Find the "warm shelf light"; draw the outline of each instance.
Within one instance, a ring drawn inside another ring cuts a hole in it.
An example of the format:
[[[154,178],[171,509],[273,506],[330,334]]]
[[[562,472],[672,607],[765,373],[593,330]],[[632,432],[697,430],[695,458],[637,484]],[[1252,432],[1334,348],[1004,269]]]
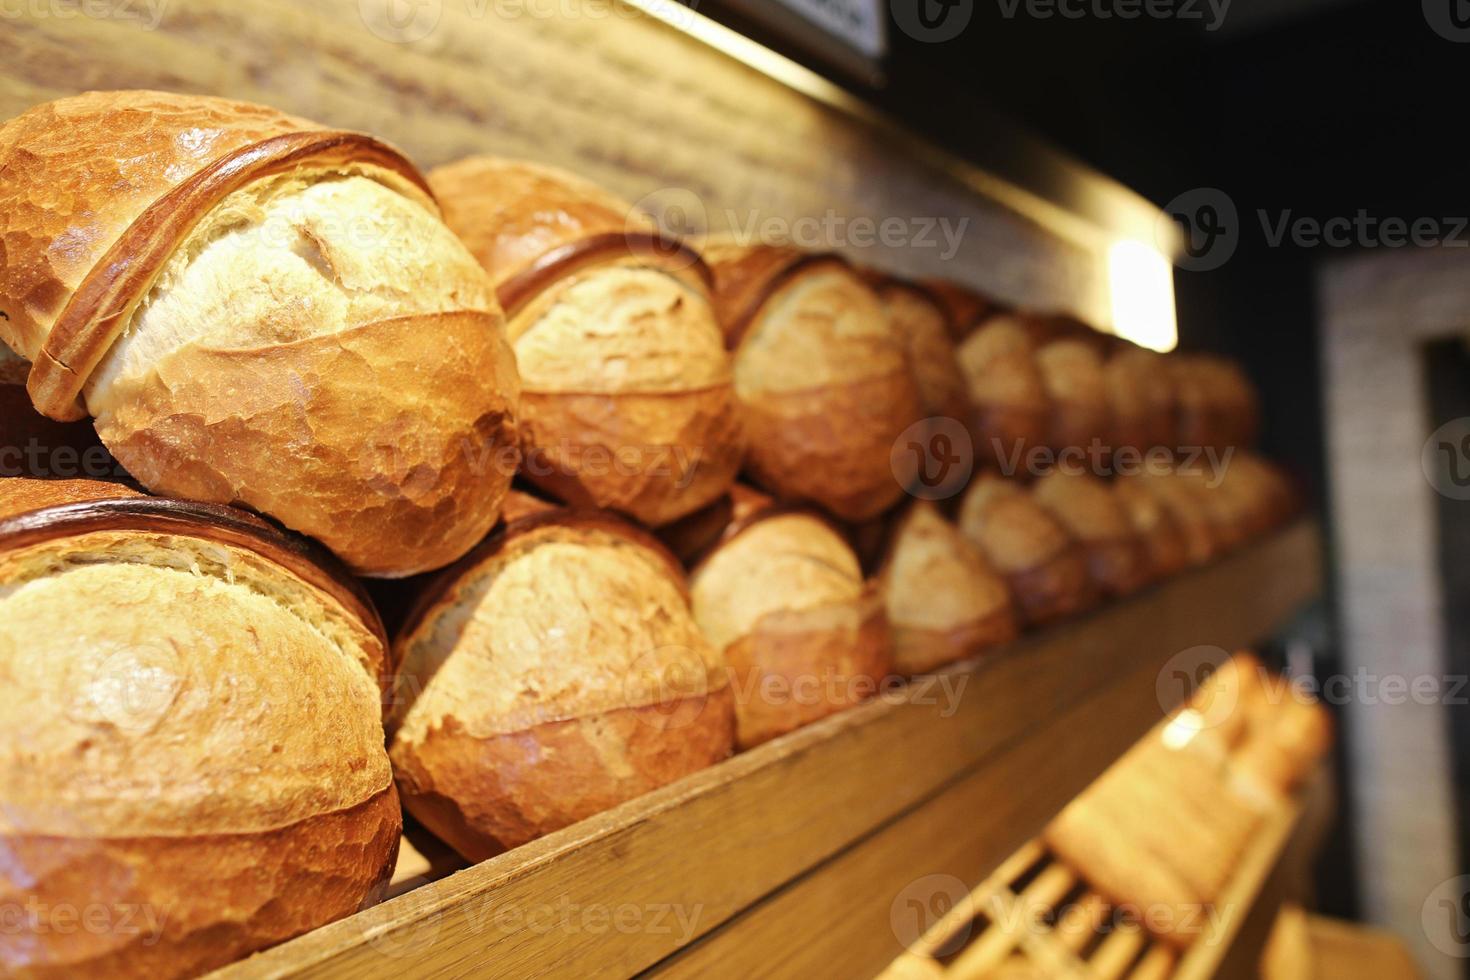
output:
[[[1178,341],[1172,266],[1167,258],[1151,246],[1136,240],[1122,240],[1111,245],[1108,258],[1114,333],[1142,346],[1162,352],[1174,349]]]

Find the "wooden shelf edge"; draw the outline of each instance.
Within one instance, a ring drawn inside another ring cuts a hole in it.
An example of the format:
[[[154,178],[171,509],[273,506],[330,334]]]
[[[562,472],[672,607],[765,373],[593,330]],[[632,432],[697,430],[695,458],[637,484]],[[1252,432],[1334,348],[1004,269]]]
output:
[[[1080,619],[1024,638],[998,655],[952,668],[860,708],[835,716],[603,814],[218,971],[217,977],[392,976],[411,965],[415,975],[518,976],[556,966],[577,975],[628,976],[649,968],[720,928],[830,859],[966,785],[989,786],[987,793],[1009,795],[996,778],[1009,758],[1030,760],[1008,778],[1051,771],[1055,746],[1071,741],[1072,777],[1042,791],[1039,806],[1057,809],[1169,708],[1156,684],[1161,667],[1179,651],[1205,643],[1229,649],[1258,640],[1318,593],[1321,581],[1320,531],[1305,519],[1218,561]],[[1040,827],[997,827],[991,843],[1008,842],[996,862]],[[1058,724],[1067,718],[1106,736],[1079,740]]]

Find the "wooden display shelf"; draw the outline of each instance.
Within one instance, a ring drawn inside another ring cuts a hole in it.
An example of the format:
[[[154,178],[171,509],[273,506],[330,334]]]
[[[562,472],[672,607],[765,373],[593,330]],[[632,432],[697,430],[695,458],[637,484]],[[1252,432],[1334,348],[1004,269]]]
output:
[[[522,976],[549,972],[582,977],[630,976],[643,971],[670,976],[872,976],[903,951],[890,920],[891,903],[912,880],[934,872],[980,882],[1183,697],[1184,689],[1159,675],[1172,656],[1202,644],[1232,649],[1261,639],[1318,592],[1321,581],[1320,534],[1314,522],[1302,521],[1211,564],[1081,618],[1025,637],[994,655],[952,668],[501,856],[417,887],[373,908],[218,971],[221,978],[285,977]],[[435,874],[431,852],[418,870]]]

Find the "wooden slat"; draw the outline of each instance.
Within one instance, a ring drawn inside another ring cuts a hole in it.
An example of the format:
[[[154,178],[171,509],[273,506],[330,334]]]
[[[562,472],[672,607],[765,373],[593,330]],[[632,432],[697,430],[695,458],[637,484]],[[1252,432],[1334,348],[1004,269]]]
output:
[[[220,971],[223,977],[278,977],[305,971],[332,977],[396,976],[411,962],[415,976],[525,976],[549,968],[581,977],[628,976],[657,963],[694,939],[720,929],[699,951],[732,945],[726,937],[786,895],[801,894],[826,875],[784,885],[842,851],[841,862],[878,861],[885,869],[875,880],[889,881],[896,861],[915,860],[918,842],[967,871],[961,879],[977,883],[1163,713],[1154,684],[1161,665],[1177,651],[1206,642],[1230,648],[1260,637],[1316,592],[1321,578],[1316,525],[1303,522],[1221,561],[1073,623],[1038,634],[979,664],[966,664],[884,699],[814,725],[635,801]],[[869,903],[862,928],[877,932],[853,943],[870,975],[898,956],[885,901],[874,919],[871,894],[857,895],[840,875],[830,878],[841,894],[803,905],[777,929],[792,943],[791,921],[801,921],[820,939],[812,950],[840,945],[855,924],[827,914],[849,903]],[[904,843],[883,826],[904,815],[929,829]],[[877,840],[889,841],[894,859],[874,858]],[[935,836],[968,824],[971,829],[933,846]],[[810,970],[825,973],[829,962],[800,957]]]

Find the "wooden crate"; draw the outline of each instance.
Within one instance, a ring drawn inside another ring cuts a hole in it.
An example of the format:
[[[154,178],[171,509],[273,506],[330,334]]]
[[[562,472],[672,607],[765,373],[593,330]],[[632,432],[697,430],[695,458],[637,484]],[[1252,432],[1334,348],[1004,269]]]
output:
[[[1182,697],[1166,669],[1174,655],[1204,643],[1230,649],[1263,638],[1321,588],[1320,533],[1305,520],[1210,565],[1080,619],[1029,636],[996,655],[955,667],[768,744],[544,839],[409,891],[373,908],[219,971],[221,978],[455,976],[629,976],[644,971],[667,976],[873,976],[904,951],[894,910],[906,888],[925,875],[943,874],[972,884],[985,879]],[[405,867],[412,876],[433,877],[432,846]]]
[[[1114,907],[1082,874],[1035,839],[1027,842],[971,893],[955,905],[885,971],[880,980],[925,977],[964,980],[1011,976],[1040,976],[1065,980],[1201,980],[1212,977],[1256,978],[1272,926],[1285,902],[1300,897],[1305,885],[1299,874],[1316,854],[1335,802],[1328,767],[1324,765],[1296,798],[1284,802],[1263,816],[1231,879],[1200,926],[1199,938],[1183,951],[1158,941],[1129,916],[1116,917]]]

